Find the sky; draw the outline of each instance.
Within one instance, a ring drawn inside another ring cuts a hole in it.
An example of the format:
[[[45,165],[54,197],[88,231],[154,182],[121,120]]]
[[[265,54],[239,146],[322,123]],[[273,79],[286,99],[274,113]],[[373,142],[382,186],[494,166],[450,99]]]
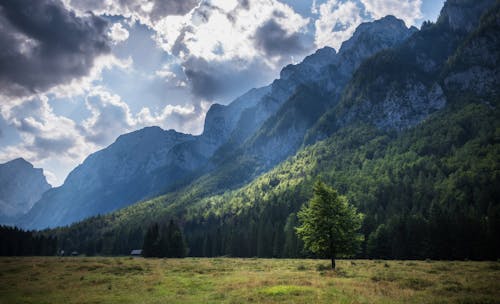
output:
[[[266,85],[279,76],[279,71],[287,64],[300,62],[305,56],[324,46],[329,46],[338,50],[342,42],[349,38],[359,24],[392,15],[404,20],[407,26],[420,26],[424,20],[435,21],[445,0],[133,0],[3,0],[0,4],[0,129],[0,164],[21,156],[42,169],[52,186],[60,186],[69,172],[90,154],[111,144],[121,134],[152,125],[198,135],[202,132],[205,114],[212,103],[227,104],[249,89]]]

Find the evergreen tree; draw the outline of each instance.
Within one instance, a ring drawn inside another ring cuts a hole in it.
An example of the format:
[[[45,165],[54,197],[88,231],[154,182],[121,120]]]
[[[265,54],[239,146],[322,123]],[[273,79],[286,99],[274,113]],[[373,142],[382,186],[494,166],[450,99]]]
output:
[[[167,257],[172,257],[181,258],[186,255],[186,246],[184,238],[180,229],[178,225],[171,219],[168,226],[168,233],[169,245]]]
[[[312,252],[331,259],[332,265],[332,269],[335,269],[335,258],[340,254],[352,254],[362,240],[362,236],[356,232],[361,228],[362,218],[362,214],[358,213],[355,207],[349,204],[346,198],[338,195],[337,191],[318,180],[314,186],[312,199],[306,204],[302,208],[298,214],[298,218],[301,224],[297,229],[297,234],[304,242],[305,247]]]
[[[148,229],[145,235],[143,245],[143,256],[146,257],[157,257],[159,254],[159,228],[157,223],[153,223]]]
[[[180,258],[186,256],[186,244],[180,228],[173,220],[170,220],[169,224],[165,224],[161,225],[161,229],[159,223],[153,223],[148,229],[144,238],[143,249],[143,253],[144,257],[161,257],[159,258],[168,257],[175,257]]]

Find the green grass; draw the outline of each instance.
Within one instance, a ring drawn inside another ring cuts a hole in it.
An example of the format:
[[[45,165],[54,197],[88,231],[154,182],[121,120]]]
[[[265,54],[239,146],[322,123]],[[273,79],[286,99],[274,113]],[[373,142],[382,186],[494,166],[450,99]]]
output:
[[[337,272],[327,271],[328,260],[202,258],[168,259],[133,259],[126,257],[109,258],[101,257],[90,258],[26,257],[22,258],[0,258],[0,303],[500,303],[500,262],[468,262],[339,260]]]

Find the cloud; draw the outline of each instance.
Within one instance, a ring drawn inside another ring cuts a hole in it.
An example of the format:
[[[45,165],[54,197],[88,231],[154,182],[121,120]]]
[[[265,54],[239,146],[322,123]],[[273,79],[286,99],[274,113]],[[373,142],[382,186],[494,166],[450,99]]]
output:
[[[181,69],[177,71],[161,70],[159,77],[168,76],[168,85],[188,88],[194,96],[212,100],[216,99],[220,102],[226,102],[237,96],[236,89],[239,93],[252,87],[263,85],[275,78],[280,68],[289,63],[295,63],[314,49],[312,35],[307,33],[308,19],[296,13],[293,8],[277,0],[112,0],[104,1],[64,0],[65,4],[81,14],[91,9],[95,14],[126,17],[131,25],[136,20],[147,26],[155,32],[154,38],[158,46],[174,57]],[[227,80],[235,78],[243,80],[235,89],[227,92],[218,88],[228,87]],[[222,69],[224,75],[212,75],[218,68]],[[259,68],[259,71],[248,71],[253,68]],[[261,77],[253,77],[259,72]],[[244,77],[252,76],[245,81]]]
[[[422,0],[387,0],[383,1],[375,0],[360,0],[363,5],[364,5],[366,12],[370,14],[374,19],[379,19],[388,15],[393,15],[405,21],[406,25],[417,25],[416,22],[423,17],[421,9],[422,5]]]
[[[126,132],[131,131],[135,123],[130,112],[130,110],[127,104],[121,100],[119,96],[112,94],[101,87],[95,89],[92,93],[87,96],[86,101],[87,109],[91,112],[91,116],[83,122],[83,132],[86,140],[100,146],[104,146],[109,144],[119,135]]]
[[[66,6],[75,10],[80,14],[84,14],[88,11],[91,11],[98,15],[119,15],[142,23],[151,27],[157,21],[167,16],[174,15],[185,15],[197,6],[201,0],[110,0],[106,1],[98,0],[63,0]]]
[[[150,13],[150,17],[154,20],[158,20],[166,16],[171,15],[185,15],[199,4],[199,0],[156,0]]]
[[[185,16],[167,16],[155,25],[157,43],[168,53],[177,57],[182,68],[184,75],[175,74],[177,78],[185,78],[192,94],[203,99],[228,101],[249,88],[266,84],[274,78],[281,66],[300,59],[314,49],[312,37],[306,34],[309,21],[298,14],[289,6],[274,0],[222,1],[213,1],[203,2]]]
[[[341,2],[337,0],[330,0],[318,6],[320,8],[316,8],[319,12],[319,16],[315,23],[315,43],[318,48],[329,46],[338,50],[343,42],[344,41],[351,37],[358,25],[363,22],[363,18],[361,16],[361,9],[356,2],[352,1]]]
[[[257,29],[255,35],[255,45],[268,56],[280,56],[287,55],[304,54],[305,52],[310,50],[310,46],[306,45],[307,41],[307,37],[305,34],[298,32],[289,33],[278,24],[275,19],[270,19]]]
[[[144,107],[136,114],[132,113],[127,103],[122,100],[121,97],[108,91],[103,87],[97,87],[86,97],[86,105],[91,115],[83,121],[81,128],[81,133],[87,141],[99,146],[105,146],[110,144],[121,134],[152,125],[159,126],[165,129],[174,129],[181,132],[196,133],[202,132],[197,125],[201,125],[200,120],[202,122],[208,108],[209,104],[203,101],[198,105],[191,104],[179,105],[167,105],[157,112],[152,111],[149,107]]]
[[[129,32],[123,27],[121,23],[117,22],[119,23],[112,24],[114,25],[110,28],[109,34],[111,38],[115,44],[122,42],[128,39],[129,36]]]
[[[108,24],[105,20],[90,13],[79,17],[67,9],[58,0],[40,0],[36,1],[22,0],[5,0],[0,3],[0,43],[3,47],[0,50],[0,88],[3,94],[11,96],[27,96],[38,92],[42,92],[56,85],[87,75],[94,63],[95,58],[110,52],[109,39],[106,35]]]
[[[182,63],[184,73],[187,79],[188,86],[195,97],[204,100],[213,100],[219,98],[234,98],[239,95],[244,90],[248,90],[248,84],[263,85],[268,83],[268,78],[272,71],[266,63],[259,59],[244,61],[208,61],[202,58],[192,56]]]

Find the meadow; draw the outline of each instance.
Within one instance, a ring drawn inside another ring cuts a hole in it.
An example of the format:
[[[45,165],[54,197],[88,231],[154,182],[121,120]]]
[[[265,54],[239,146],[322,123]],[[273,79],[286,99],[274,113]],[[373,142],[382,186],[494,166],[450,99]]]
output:
[[[0,259],[0,303],[178,303],[500,303],[500,262],[442,261],[338,260],[336,272],[328,270],[329,262],[324,260],[284,259],[189,258],[181,259],[152,259],[117,257],[4,257]]]

